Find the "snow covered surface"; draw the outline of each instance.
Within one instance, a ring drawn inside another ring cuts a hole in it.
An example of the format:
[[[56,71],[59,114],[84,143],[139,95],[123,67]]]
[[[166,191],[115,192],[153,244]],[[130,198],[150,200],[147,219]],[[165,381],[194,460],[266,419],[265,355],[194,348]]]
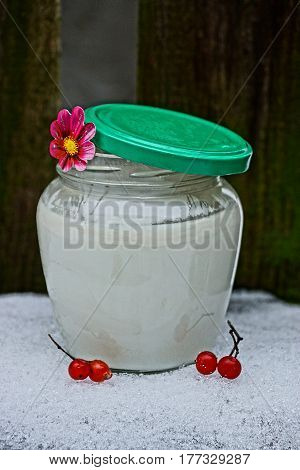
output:
[[[208,377],[199,376],[194,366],[167,373],[141,376],[124,374],[114,375],[111,380],[101,384],[96,384],[89,381],[75,382],[69,379],[67,372],[68,359],[49,342],[46,333],[51,332],[59,338],[52,316],[49,299],[45,296],[26,294],[5,295],[0,297],[0,313],[1,317],[0,340],[1,373],[0,390],[0,448],[25,449],[248,449],[281,449],[300,448],[300,310],[298,306],[287,304],[266,293],[239,291],[233,294],[228,316],[245,339],[241,344],[240,359],[245,369],[236,381],[226,381],[216,373]],[[220,356],[228,353],[232,344],[221,336],[215,351]]]

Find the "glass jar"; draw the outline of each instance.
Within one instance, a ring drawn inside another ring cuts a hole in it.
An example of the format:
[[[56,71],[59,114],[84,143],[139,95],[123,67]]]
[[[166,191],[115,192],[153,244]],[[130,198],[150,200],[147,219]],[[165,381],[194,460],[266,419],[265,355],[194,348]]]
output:
[[[227,309],[234,279],[240,246],[242,226],[242,211],[239,199],[232,187],[221,177],[190,175],[150,167],[108,154],[99,153],[84,172],[70,171],[64,174],[58,166],[58,178],[51,182],[40,198],[37,211],[38,234],[45,278],[57,321],[69,352],[75,356],[88,359],[101,358],[114,369],[145,372],[166,370],[192,363],[199,351],[213,348]]]

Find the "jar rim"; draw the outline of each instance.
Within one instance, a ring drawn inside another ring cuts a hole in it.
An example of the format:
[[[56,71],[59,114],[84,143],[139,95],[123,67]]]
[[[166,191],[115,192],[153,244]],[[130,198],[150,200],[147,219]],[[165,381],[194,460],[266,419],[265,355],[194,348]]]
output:
[[[74,168],[65,173],[57,164],[56,169],[59,176],[64,180],[71,183],[79,184],[122,187],[131,188],[147,188],[152,189],[175,188],[184,187],[195,184],[205,184],[219,177],[205,175],[185,174],[170,170],[147,166],[143,164],[130,161],[114,155],[105,153],[101,150],[97,149],[95,158],[89,162],[85,171],[79,171]]]

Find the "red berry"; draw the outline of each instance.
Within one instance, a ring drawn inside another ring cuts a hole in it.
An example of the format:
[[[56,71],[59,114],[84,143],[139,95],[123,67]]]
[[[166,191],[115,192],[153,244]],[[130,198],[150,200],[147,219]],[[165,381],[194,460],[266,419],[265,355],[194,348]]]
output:
[[[89,363],[86,361],[82,359],[74,359],[70,364],[68,370],[70,375],[72,379],[77,380],[82,380],[86,379],[89,375],[90,369]]]
[[[110,379],[112,377],[112,373],[108,365],[104,362],[100,360],[94,360],[90,362],[90,367],[89,376],[92,381],[97,382],[102,382],[102,381]]]
[[[217,366],[217,357],[211,352],[206,351],[199,353],[199,354],[196,359],[196,367],[199,372],[200,373],[204,375],[209,375],[213,373],[216,370]]]
[[[226,356],[222,358],[221,358],[219,362],[218,363],[218,370],[221,376],[222,376],[231,380],[236,378],[240,375],[242,368],[241,364],[238,359],[232,356]]]

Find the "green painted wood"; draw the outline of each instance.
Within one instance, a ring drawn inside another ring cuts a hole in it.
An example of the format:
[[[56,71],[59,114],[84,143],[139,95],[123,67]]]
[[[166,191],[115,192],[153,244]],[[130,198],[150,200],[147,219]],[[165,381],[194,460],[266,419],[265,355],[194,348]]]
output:
[[[300,206],[299,202],[300,94],[300,7],[296,10],[272,45],[273,40],[296,4],[295,0],[277,1],[249,0],[141,0],[139,6],[138,91],[138,103],[159,106],[182,111],[220,122],[243,136],[254,147],[254,158],[250,171],[243,175],[231,177],[230,181],[239,193],[245,210],[245,227],[236,285],[251,288],[267,289],[286,299],[293,301],[300,301]]]
[[[41,192],[53,176],[53,163],[48,155],[49,131],[49,123],[57,113],[59,93],[53,81],[58,82],[59,30],[59,2],[54,0],[37,0],[33,2],[29,0],[12,0],[4,2],[10,14],[0,4],[0,88],[1,92],[0,109],[0,219],[1,223],[0,236],[0,292],[15,291],[40,291],[45,289],[37,241],[35,218],[36,205]]]

